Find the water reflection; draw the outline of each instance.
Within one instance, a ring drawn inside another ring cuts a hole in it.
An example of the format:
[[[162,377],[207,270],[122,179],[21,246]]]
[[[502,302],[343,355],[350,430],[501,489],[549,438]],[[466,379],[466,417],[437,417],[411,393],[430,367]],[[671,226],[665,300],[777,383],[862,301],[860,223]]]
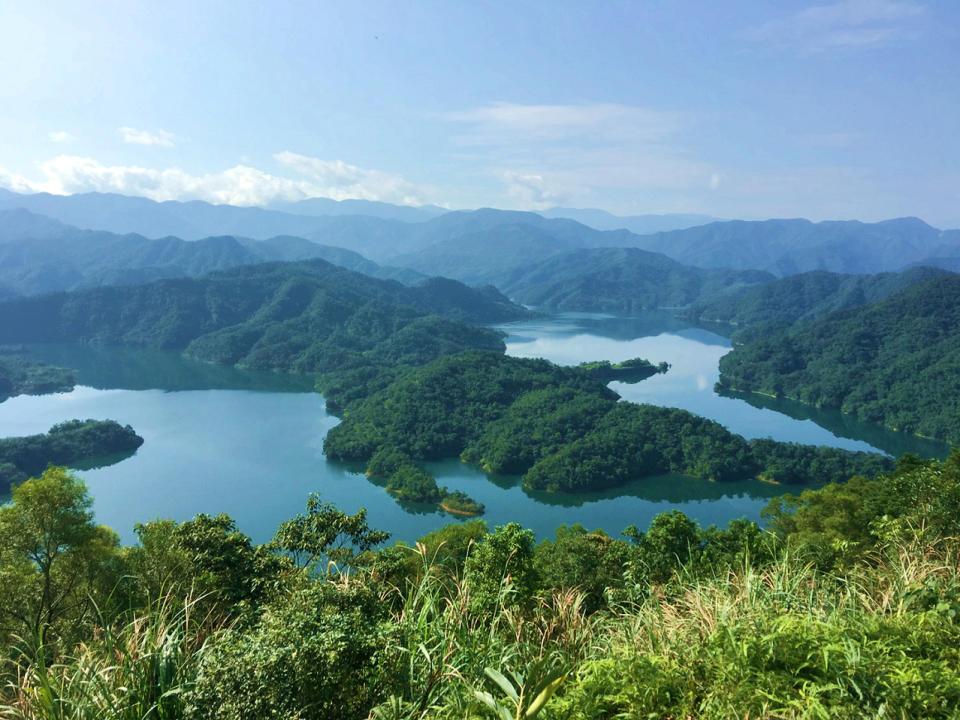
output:
[[[542,357],[560,364],[572,365],[587,361],[604,359],[616,362],[641,356],[655,363],[665,361],[671,364],[670,371],[635,384],[614,382],[609,385],[625,400],[683,409],[718,421],[732,431],[748,438],[767,437],[777,440],[829,446],[852,450],[887,452],[894,455],[910,452],[926,457],[941,457],[947,449],[943,444],[892,432],[873,424],[862,423],[849,416],[842,416],[842,421],[814,409],[803,411],[789,405],[767,404],[758,396],[720,395],[712,390],[719,377],[718,362],[731,348],[728,338],[704,328],[694,328],[666,313],[651,313],[650,317],[628,320],[585,314],[564,314],[554,323],[543,321],[513,323],[497,326],[507,333],[507,353],[519,357]],[[620,335],[631,327],[647,334],[624,338]]]
[[[34,344],[26,346],[30,357],[54,365],[75,369],[78,384],[100,389],[109,389],[185,391],[196,390],[239,389],[275,392],[307,392],[313,390],[313,381],[310,377],[282,373],[262,372],[214,365],[187,358],[176,352],[95,345],[67,344]]]

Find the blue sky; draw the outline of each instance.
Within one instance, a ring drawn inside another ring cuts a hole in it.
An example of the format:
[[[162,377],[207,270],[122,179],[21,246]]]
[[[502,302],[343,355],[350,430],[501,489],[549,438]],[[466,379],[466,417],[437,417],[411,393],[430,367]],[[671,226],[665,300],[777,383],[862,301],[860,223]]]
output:
[[[960,225],[960,5],[954,0],[843,0],[836,2],[637,0],[633,2],[377,2],[126,2],[7,2],[0,13],[0,185],[20,191],[113,191],[159,199],[195,199],[249,205],[319,196],[460,207],[546,208],[555,205],[602,208],[618,214],[701,212],[723,217],[796,217],[876,220],[914,214],[942,227]]]

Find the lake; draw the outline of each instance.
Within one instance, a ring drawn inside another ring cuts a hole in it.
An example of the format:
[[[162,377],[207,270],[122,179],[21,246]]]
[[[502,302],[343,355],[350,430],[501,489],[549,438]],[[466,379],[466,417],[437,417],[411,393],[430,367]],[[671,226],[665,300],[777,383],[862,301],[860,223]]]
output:
[[[94,496],[97,521],[115,528],[125,543],[134,541],[133,525],[159,517],[185,520],[198,513],[228,513],[257,543],[270,539],[278,523],[302,510],[311,491],[350,513],[366,507],[371,526],[390,531],[395,539],[410,541],[459,518],[433,508],[402,506],[357,466],[327,461],[322,452],[323,437],[339,420],[326,412],[323,396],[312,392],[309,378],[222,368],[185,359],[174,353],[84,346],[31,346],[33,357],[77,369],[80,384],[73,392],[42,396],[21,396],[0,402],[0,437],[44,432],[57,422],[73,418],[113,419],[133,426],[146,442],[133,456],[114,465],[80,471]],[[663,312],[630,319],[574,314],[498,326],[506,333],[509,355],[542,358],[565,364],[604,359],[616,362],[637,356],[672,364],[670,371],[635,384],[610,384],[626,400],[683,408],[719,421],[739,434],[856,449],[879,449],[895,455],[904,452],[943,457],[947,446],[858,423],[849,417],[757,397],[722,397],[713,392],[719,358],[731,348],[723,336],[686,325]],[[760,509],[782,489],[761,482],[716,483],[680,476],[648,478],[608,492],[572,496],[524,491],[517,477],[490,476],[455,459],[427,465],[440,484],[464,491],[487,507],[484,519],[492,526],[516,520],[545,538],[559,525],[577,523],[616,534],[631,523],[643,528],[659,513],[677,507],[706,526],[743,516],[759,521]]]

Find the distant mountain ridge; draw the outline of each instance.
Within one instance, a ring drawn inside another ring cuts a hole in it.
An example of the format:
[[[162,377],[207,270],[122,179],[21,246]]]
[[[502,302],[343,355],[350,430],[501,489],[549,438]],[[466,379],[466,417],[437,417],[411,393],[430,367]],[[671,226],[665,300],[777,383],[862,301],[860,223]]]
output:
[[[319,258],[368,275],[411,283],[421,281],[425,276],[408,269],[383,267],[350,250],[322,245],[298,237],[280,236],[262,240],[222,236],[186,241],[173,237],[151,240],[136,234],[119,235],[102,231],[82,230],[25,210],[0,211],[0,287],[8,294],[34,295],[54,291],[115,284],[129,284],[167,277],[199,276],[213,271],[276,260],[289,261]]]
[[[610,230],[625,229],[636,234],[642,235],[682,229],[722,221],[718,218],[701,214],[648,214],[632,216],[618,216],[603,210],[590,208],[585,209],[554,207],[538,213],[547,218],[564,218],[571,219],[598,230]]]
[[[0,209],[21,207],[82,227],[94,227],[120,233],[136,232],[145,237],[175,236],[188,240],[222,236],[259,239],[279,237],[298,238],[359,253],[379,264],[397,265],[428,275],[440,274],[469,283],[502,283],[517,272],[528,271],[556,256],[576,250],[631,247],[663,254],[683,264],[703,269],[760,270],[781,277],[817,270],[850,274],[868,274],[897,271],[925,262],[947,268],[960,266],[960,230],[939,230],[916,218],[900,218],[877,223],[830,221],[815,223],[800,218],[759,221],[722,221],[639,236],[627,229],[597,229],[568,218],[487,208],[440,213],[440,208],[406,208],[362,201],[333,202],[319,197],[284,207],[293,212],[192,202],[154,202],[147,199],[96,193],[75,196],[23,195],[0,190]],[[600,225],[624,223],[603,211],[560,209],[546,214],[572,214]],[[696,216],[663,216],[679,223],[707,219]],[[379,212],[381,216],[343,214],[353,211]],[[340,214],[302,215],[323,210]],[[6,285],[0,279],[0,294]]]
[[[640,237],[637,246],[656,252],[661,252],[683,263],[706,268],[762,269],[782,277],[812,270],[823,270],[842,273],[875,273],[899,270],[930,257],[960,256],[960,230],[941,231],[916,218],[900,218],[876,223],[864,223],[857,221],[827,221],[816,223],[801,219],[719,222],[697,227]]]

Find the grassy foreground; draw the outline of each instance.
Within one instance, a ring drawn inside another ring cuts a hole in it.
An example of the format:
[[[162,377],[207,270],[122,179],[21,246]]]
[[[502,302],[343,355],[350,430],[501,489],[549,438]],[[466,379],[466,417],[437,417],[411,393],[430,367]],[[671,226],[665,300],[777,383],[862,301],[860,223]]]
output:
[[[75,575],[72,589],[86,583],[86,594],[32,627],[14,622],[11,608],[35,608],[43,599],[22,596],[17,607],[9,586],[0,595],[6,626],[7,682],[1,715],[13,718],[570,718],[960,718],[960,572],[957,537],[959,460],[956,455],[942,464],[903,459],[897,472],[875,481],[857,479],[771,505],[767,532],[741,520],[722,530],[698,528],[678,512],[661,515],[645,533],[629,527],[623,541],[574,527],[559,529],[555,539],[534,545],[532,534],[513,524],[489,532],[480,521],[450,525],[411,547],[400,544],[375,550],[384,537],[367,528],[363,514],[347,516],[312,499],[306,513],[283,524],[269,546],[253,546],[222,516],[176,524],[164,520],[138,527],[142,545],[102,556],[117,575]],[[19,497],[0,513],[0,540],[15,509],[25,501]],[[3,571],[10,578],[11,548],[5,545]],[[19,569],[44,575],[43,565]]]

